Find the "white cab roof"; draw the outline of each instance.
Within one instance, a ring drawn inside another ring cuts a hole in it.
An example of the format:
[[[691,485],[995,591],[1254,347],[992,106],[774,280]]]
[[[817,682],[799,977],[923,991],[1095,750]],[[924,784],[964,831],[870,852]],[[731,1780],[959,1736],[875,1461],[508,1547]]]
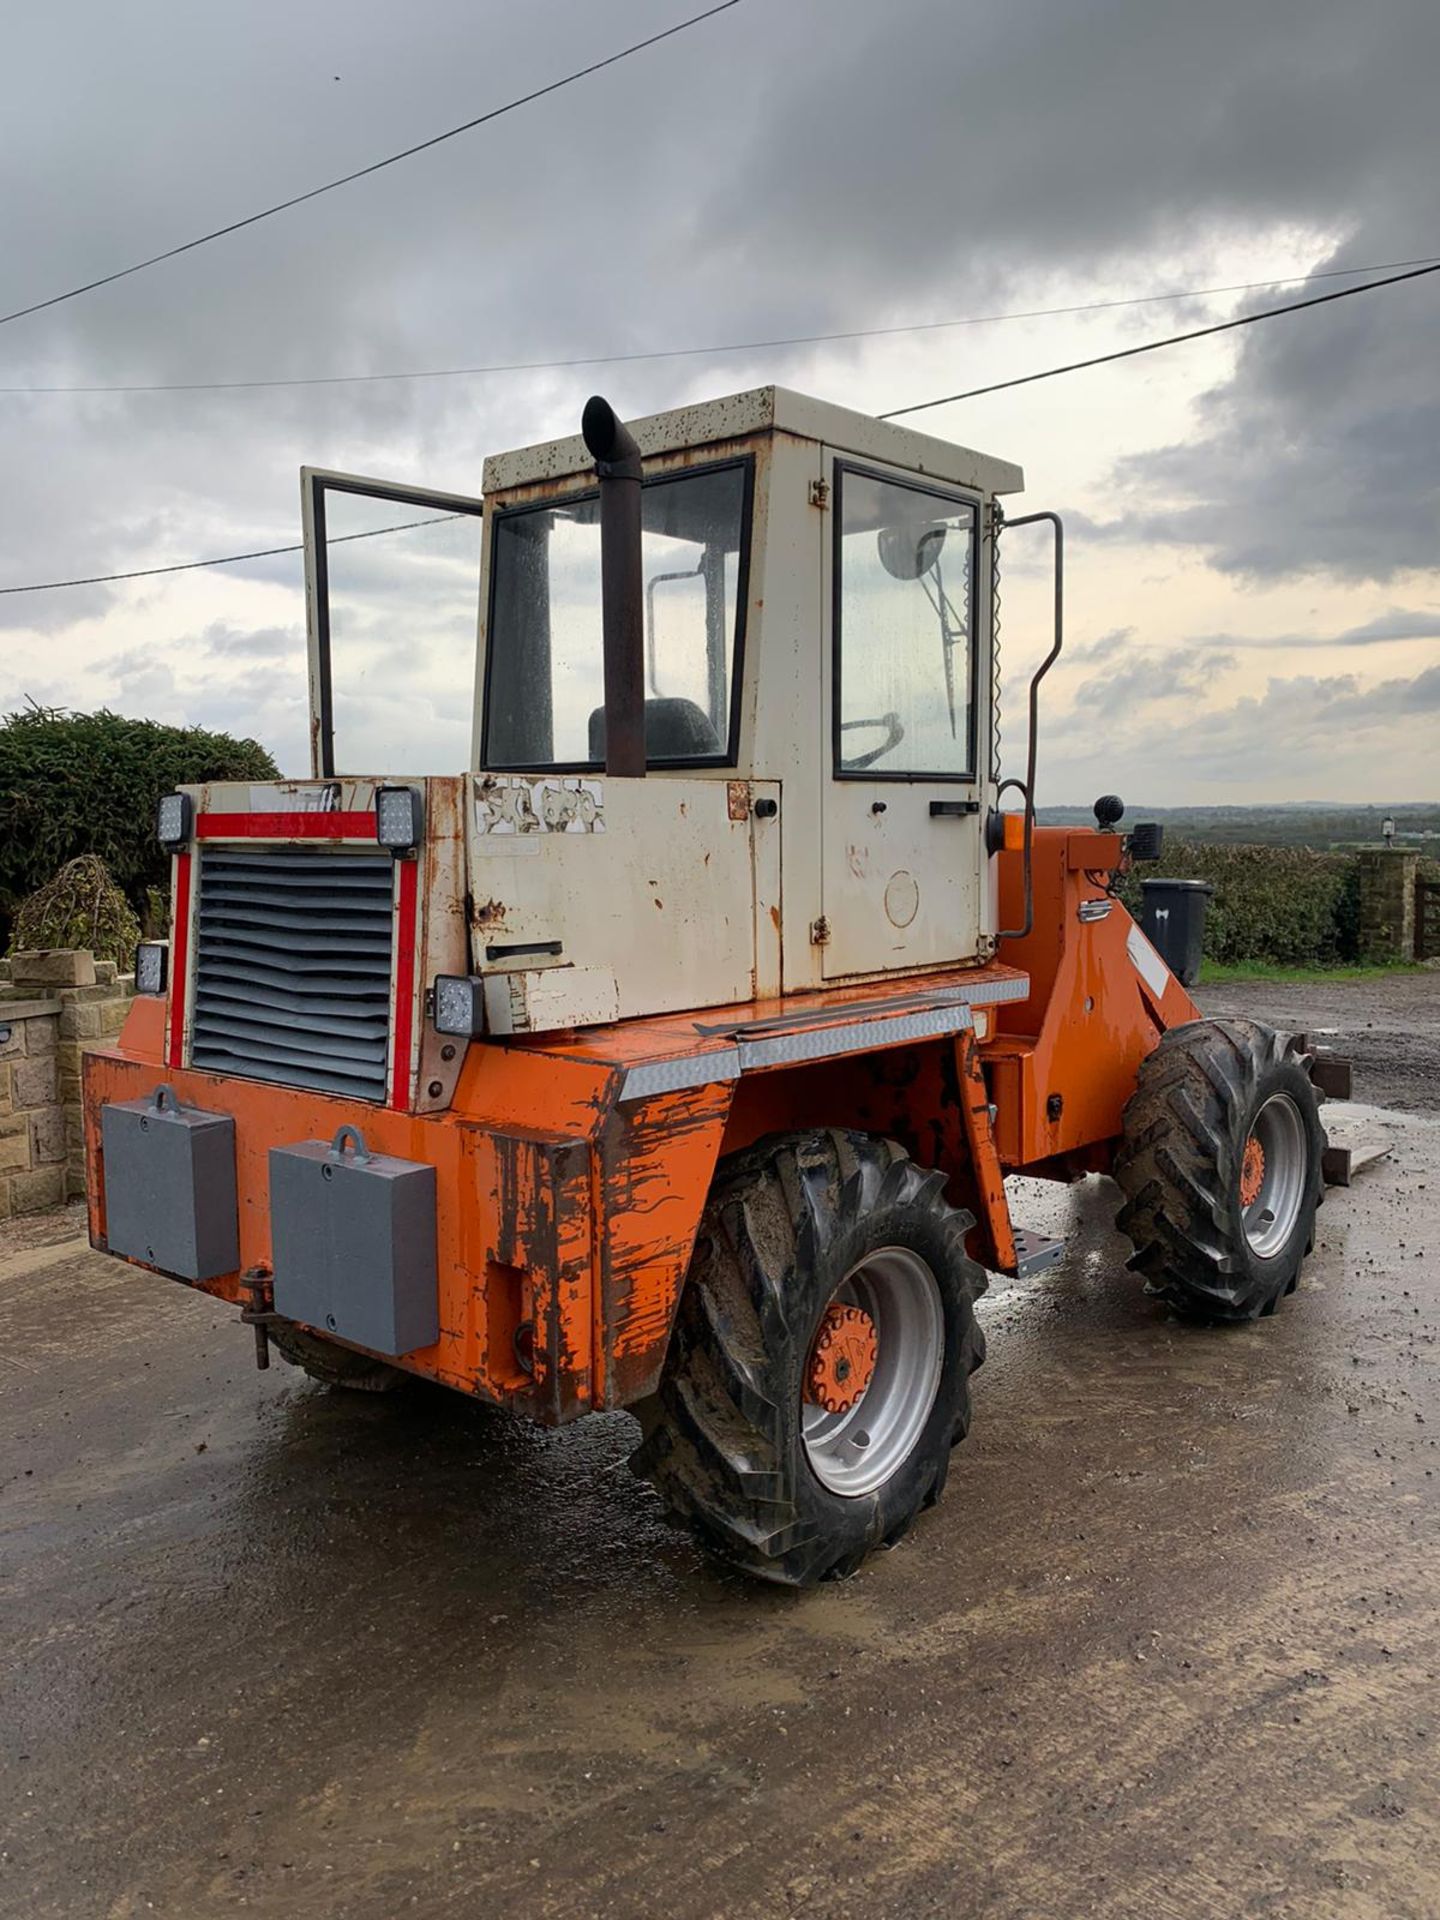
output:
[[[628,422],[643,454],[651,456],[731,441],[771,430],[826,445],[836,450],[985,492],[1004,495],[1024,488],[1021,467],[894,423],[776,386],[765,386],[713,401],[690,405]],[[482,484],[486,495],[569,476],[593,474],[594,463],[579,434],[486,458]]]

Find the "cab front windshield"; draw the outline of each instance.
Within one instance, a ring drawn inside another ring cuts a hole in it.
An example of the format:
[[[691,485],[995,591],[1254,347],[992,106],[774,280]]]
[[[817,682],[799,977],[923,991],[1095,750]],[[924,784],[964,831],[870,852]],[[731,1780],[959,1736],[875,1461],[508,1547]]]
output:
[[[599,498],[593,493],[544,506],[502,511],[495,516],[487,647],[483,763],[490,769],[577,770],[603,766],[605,745]],[[646,481],[642,489],[646,746],[650,764],[724,764],[734,761],[734,698],[743,615],[748,537],[748,464],[738,461]]]

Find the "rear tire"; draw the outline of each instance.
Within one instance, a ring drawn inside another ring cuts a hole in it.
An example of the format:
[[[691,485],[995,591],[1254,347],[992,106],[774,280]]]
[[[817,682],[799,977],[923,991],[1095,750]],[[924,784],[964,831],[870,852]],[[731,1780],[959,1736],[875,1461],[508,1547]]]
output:
[[[918,1168],[897,1144],[857,1133],[833,1130],[772,1137],[723,1165],[706,1205],[658,1394],[646,1409],[647,1434],[631,1463],[708,1550],[757,1578],[794,1587],[853,1572],[872,1549],[896,1541],[943,1489],[950,1452],[969,1426],[969,1375],[984,1357],[984,1341],[973,1311],[987,1277],[964,1251],[972,1217],[946,1205],[943,1175]]]
[[[382,1393],[396,1390],[410,1383],[414,1377],[378,1359],[325,1340],[292,1322],[271,1323],[266,1328],[269,1341],[287,1361],[327,1387],[367,1393]]]
[[[1145,1276],[1146,1290],[1186,1318],[1211,1322],[1246,1321],[1273,1312],[1280,1299],[1295,1289],[1302,1261],[1313,1243],[1315,1213],[1323,1198],[1322,1159],[1325,1143],[1316,1093],[1297,1040],[1251,1020],[1195,1021],[1167,1032],[1141,1067],[1136,1091],[1127,1105],[1113,1175],[1127,1197],[1117,1222],[1136,1247],[1129,1266]]]

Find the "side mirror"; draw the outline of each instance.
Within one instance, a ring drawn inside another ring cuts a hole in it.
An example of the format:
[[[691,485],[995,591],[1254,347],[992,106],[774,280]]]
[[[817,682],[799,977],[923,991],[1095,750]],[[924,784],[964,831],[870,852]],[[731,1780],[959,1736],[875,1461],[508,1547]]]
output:
[[[917,580],[933,568],[944,545],[947,531],[945,525],[928,525],[917,531],[913,525],[882,527],[877,534],[877,550],[882,565],[891,576],[901,580]]]

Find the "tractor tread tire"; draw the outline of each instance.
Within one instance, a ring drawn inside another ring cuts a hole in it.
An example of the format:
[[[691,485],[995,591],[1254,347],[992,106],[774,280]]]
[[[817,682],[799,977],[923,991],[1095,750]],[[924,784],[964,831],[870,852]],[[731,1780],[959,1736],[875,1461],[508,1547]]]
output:
[[[663,1374],[632,1469],[652,1482],[672,1513],[710,1552],[756,1578],[794,1587],[852,1574],[872,1549],[895,1543],[943,1488],[952,1447],[964,1436],[970,1417],[969,1375],[984,1359],[984,1339],[972,1310],[987,1277],[964,1250],[973,1217],[946,1204],[943,1175],[919,1168],[895,1142],[837,1129],[769,1137],[721,1163],[702,1218]],[[868,1234],[870,1249],[906,1241],[925,1257],[940,1289],[946,1326],[946,1357],[930,1418],[910,1455],[879,1488],[848,1498],[826,1490],[807,1464],[801,1434],[801,1375],[815,1323],[848,1269],[864,1256]]]
[[[1197,1020],[1169,1030],[1141,1065],[1136,1090],[1124,1109],[1123,1134],[1112,1172],[1126,1198],[1116,1222],[1136,1248],[1128,1265],[1144,1277],[1147,1291],[1183,1318],[1207,1322],[1244,1322],[1273,1313],[1281,1298],[1295,1290],[1302,1261],[1313,1245],[1315,1213],[1323,1198],[1321,1159],[1326,1141],[1318,1116],[1319,1101],[1300,1040],[1246,1018]],[[1307,1150],[1303,1197],[1288,1242],[1269,1258],[1258,1258],[1246,1239],[1239,1200],[1240,1168],[1247,1138],[1259,1107],[1277,1091],[1290,1094],[1300,1112]]]
[[[410,1384],[413,1376],[372,1356],[326,1340],[295,1323],[267,1323],[268,1340],[286,1361],[327,1387],[374,1394],[394,1391]]]

